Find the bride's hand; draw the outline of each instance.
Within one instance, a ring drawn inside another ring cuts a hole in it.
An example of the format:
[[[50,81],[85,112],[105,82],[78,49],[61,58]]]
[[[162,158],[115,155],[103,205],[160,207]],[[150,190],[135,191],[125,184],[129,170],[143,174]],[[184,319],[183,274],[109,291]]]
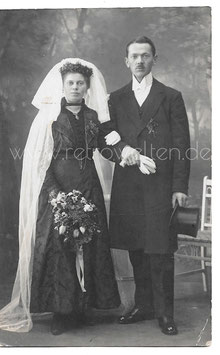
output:
[[[110,132],[107,136],[106,134],[105,139],[107,145],[114,145],[120,141],[121,139],[120,135],[115,131]]]

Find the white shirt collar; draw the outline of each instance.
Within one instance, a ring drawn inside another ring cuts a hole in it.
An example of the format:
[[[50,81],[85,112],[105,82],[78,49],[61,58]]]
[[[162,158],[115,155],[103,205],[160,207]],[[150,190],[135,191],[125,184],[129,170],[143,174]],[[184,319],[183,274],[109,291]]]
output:
[[[134,91],[138,90],[139,92],[139,90],[143,91],[148,87],[152,85],[153,77],[151,72],[143,78],[141,82],[138,82],[138,81],[134,75],[133,74],[132,83],[132,90]]]

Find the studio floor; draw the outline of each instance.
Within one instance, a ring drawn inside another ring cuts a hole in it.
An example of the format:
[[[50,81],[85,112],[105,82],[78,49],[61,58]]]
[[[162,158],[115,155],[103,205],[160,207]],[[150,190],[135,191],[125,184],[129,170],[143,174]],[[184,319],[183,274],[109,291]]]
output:
[[[208,294],[203,292],[201,279],[201,275],[196,275],[185,278],[176,278],[175,283],[175,319],[179,330],[179,334],[175,336],[167,336],[162,333],[159,328],[156,320],[144,321],[130,325],[119,325],[116,320],[124,308],[107,311],[93,311],[96,321],[95,325],[78,328],[70,330],[65,333],[58,336],[53,336],[50,332],[50,315],[42,316],[35,319],[33,329],[28,333],[21,334],[4,331],[0,331],[0,342],[2,346],[25,347],[51,346],[56,347],[62,346],[81,347],[110,347],[114,346],[133,347],[158,347],[171,346],[184,347],[193,346],[198,347],[209,346],[211,342],[211,321],[210,298]],[[126,294],[128,304],[129,299],[132,300],[134,286],[132,281],[120,281],[119,285],[122,301],[125,301]],[[5,293],[9,292],[5,286]]]

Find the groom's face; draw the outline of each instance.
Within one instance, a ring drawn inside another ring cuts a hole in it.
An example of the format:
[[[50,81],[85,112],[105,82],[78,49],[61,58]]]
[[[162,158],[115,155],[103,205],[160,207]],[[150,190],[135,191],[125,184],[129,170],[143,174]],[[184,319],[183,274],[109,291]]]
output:
[[[143,79],[143,77],[150,73],[153,65],[155,64],[156,60],[156,56],[157,55],[153,56],[151,45],[147,43],[133,43],[129,46],[128,51],[128,55],[125,59],[126,66],[130,69],[131,73],[136,77],[139,82]]]

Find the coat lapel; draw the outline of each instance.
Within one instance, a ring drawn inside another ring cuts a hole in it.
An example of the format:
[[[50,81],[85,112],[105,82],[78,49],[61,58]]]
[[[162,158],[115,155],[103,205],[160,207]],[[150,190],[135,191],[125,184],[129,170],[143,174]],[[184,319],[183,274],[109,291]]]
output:
[[[138,130],[140,126],[140,118],[138,104],[132,90],[132,82],[130,82],[126,87],[121,98],[121,104],[123,105],[124,109],[128,116],[131,121],[136,128]]]
[[[162,85],[155,79],[153,79],[153,83],[150,92],[148,96],[141,107],[142,114],[142,118],[140,121],[139,129],[138,130],[138,134],[140,134],[144,128],[146,128],[148,124],[156,113],[158,109],[165,97],[165,93]]]
[[[73,143],[75,142],[75,135],[73,131],[72,127],[66,114],[63,114],[63,117],[59,119],[53,123],[55,129],[65,136]]]
[[[125,87],[122,97],[121,95],[121,102],[129,118],[132,122],[136,129],[137,135],[139,135],[142,131],[142,130],[146,128],[148,124],[152,119],[162,102],[165,97],[165,93],[162,85],[155,79],[153,79],[153,83],[150,92],[148,96],[140,108],[138,104],[132,90],[132,81]],[[140,118],[140,110],[142,114]]]
[[[97,136],[99,130],[98,125],[94,118],[94,113],[91,111],[89,109],[86,105],[83,112],[84,116],[85,128],[85,133],[87,144],[88,146],[96,135]],[[75,144],[76,140],[76,133],[73,129],[68,118],[67,114],[63,114],[63,117],[62,117],[53,123],[55,129],[68,138],[71,142]]]

